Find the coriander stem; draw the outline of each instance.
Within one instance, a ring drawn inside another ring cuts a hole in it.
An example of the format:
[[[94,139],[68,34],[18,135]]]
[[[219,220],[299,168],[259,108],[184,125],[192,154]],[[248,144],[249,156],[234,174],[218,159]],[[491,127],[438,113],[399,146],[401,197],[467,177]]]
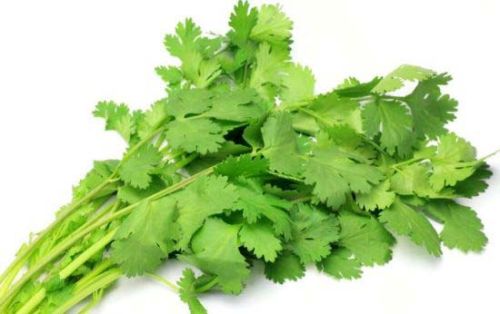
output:
[[[34,309],[36,307],[43,301],[46,295],[46,291],[45,288],[41,288],[34,296],[30,298],[28,302],[23,305],[16,313],[17,314],[27,314],[31,313]]]
[[[53,250],[43,257],[39,262],[26,272],[12,288],[0,301],[1,306],[0,309],[6,308],[15,295],[30,279],[40,271],[49,263],[56,258],[72,245],[89,233],[108,223],[127,215],[136,207],[144,201],[149,201],[157,199],[178,191],[191,183],[200,177],[208,175],[213,172],[213,166],[212,166],[182,181],[152,195],[143,200],[128,206],[111,214],[110,216],[102,218],[91,225],[73,234],[55,246]]]
[[[156,274],[152,273],[145,273],[145,277],[146,276],[154,280],[155,281],[160,283],[172,289],[173,291],[177,293],[179,292],[179,287],[173,283],[166,279]]]
[[[101,262],[96,266],[88,273],[79,280],[75,285],[75,289],[77,290],[81,289],[87,285],[95,278],[112,266],[115,264],[113,263],[110,258],[106,259]]]
[[[107,287],[113,283],[121,277],[122,273],[119,269],[115,268],[110,270],[98,277],[96,281],[89,285],[83,288],[63,304],[54,310],[52,314],[63,314],[65,313],[74,306],[82,301],[94,292]]]
[[[127,160],[132,155],[143,145],[148,142],[165,128],[161,127],[154,131],[149,135],[138,143],[126,153],[115,171],[100,184],[83,197],[71,203],[61,216],[57,217],[47,228],[40,232],[34,241],[28,244],[26,248],[17,256],[0,277],[0,301],[3,297],[3,294],[8,290],[12,282],[15,278],[17,274],[33,252],[54,228],[69,216],[78,208],[90,200],[109,184],[112,183],[118,174],[118,170],[123,162]]]
[[[105,180],[90,192],[82,198],[73,203],[71,203],[68,209],[45,229],[40,233],[33,242],[29,243],[27,247],[19,254],[0,277],[0,283],[2,283],[2,289],[8,289],[13,279],[14,276],[8,275],[12,272],[16,274],[22,267],[34,250],[46,237],[50,232],[64,220],[71,215],[74,211],[76,209],[92,198],[103,189],[116,174],[112,174]],[[12,278],[12,280],[5,280],[7,277]]]
[[[100,250],[102,249],[112,241],[115,234],[116,234],[117,228],[110,231],[105,235],[98,241],[92,245],[82,253],[68,265],[63,269],[59,273],[60,278],[64,280],[69,277],[72,273],[82,265],[90,258]]]

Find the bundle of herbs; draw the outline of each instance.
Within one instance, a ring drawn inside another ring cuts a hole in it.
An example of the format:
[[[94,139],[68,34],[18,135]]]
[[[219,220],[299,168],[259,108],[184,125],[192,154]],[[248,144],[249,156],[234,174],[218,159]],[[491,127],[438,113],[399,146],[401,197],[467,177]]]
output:
[[[85,313],[100,301],[107,289],[123,276],[148,276],[163,282],[178,292],[193,313],[207,313],[197,297],[210,290],[235,295],[241,292],[250,274],[252,264],[263,263],[266,277],[277,283],[301,278],[309,264],[336,278],[359,278],[365,266],[381,265],[389,261],[396,236],[406,236],[433,256],[441,255],[441,244],[467,252],[482,250],[487,240],[475,212],[454,199],[474,197],[487,188],[486,180],[491,174],[484,158],[477,158],[474,146],[444,127],[455,118],[457,102],[441,90],[452,79],[449,75],[406,64],[386,75],[364,83],[350,77],[326,94],[314,95],[315,79],[310,69],[292,61],[290,55],[292,23],[277,5],[264,5],[257,9],[239,1],[230,18],[230,31],[224,36],[205,36],[194,22],[188,19],[178,25],[174,34],[165,36],[165,48],[181,61],[179,66],[160,66],[155,70],[166,84],[167,95],[144,111],[131,111],[126,105],[104,100],[97,105],[94,115],[105,120],[107,130],[116,131],[129,145],[121,160],[96,161],[93,168],[74,189],[73,200],[57,212],[55,221],[20,248],[16,258],[0,278],[0,313],[64,313],[80,304],[80,312]],[[188,265],[176,285],[155,274],[155,270],[170,259],[178,259]],[[429,220],[442,224],[438,233]]]

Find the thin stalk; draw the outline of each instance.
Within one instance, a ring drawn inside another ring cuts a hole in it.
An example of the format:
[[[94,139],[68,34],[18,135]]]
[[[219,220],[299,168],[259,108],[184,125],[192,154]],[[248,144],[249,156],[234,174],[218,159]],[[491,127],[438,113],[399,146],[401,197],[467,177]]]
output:
[[[64,314],[74,306],[82,301],[96,291],[106,288],[112,284],[122,276],[122,272],[116,268],[108,271],[102,275],[98,277],[96,281],[80,290],[73,296],[63,304],[53,311],[53,314]]]
[[[51,232],[64,220],[68,217],[78,208],[94,197],[98,193],[109,184],[109,181],[113,179],[114,173],[85,196],[70,205],[68,209],[44,230],[40,232],[34,241],[28,244],[26,248],[19,253],[19,254],[0,277],[0,283],[2,283],[2,291],[9,288],[12,281],[33,252],[46,237]],[[8,278],[11,280],[6,280]]]
[[[166,279],[156,274],[152,273],[147,273],[144,275],[170,288],[175,292],[178,293],[179,291],[179,287],[173,283]]]
[[[15,295],[31,278],[33,276],[39,273],[43,268],[45,266],[59,256],[66,250],[89,233],[115,220],[127,215],[136,207],[144,201],[151,201],[165,196],[175,192],[185,187],[200,177],[208,175],[213,172],[213,167],[210,167],[182,181],[152,195],[141,201],[128,206],[113,213],[109,217],[104,217],[86,228],[76,232],[61,242],[49,253],[41,259],[38,263],[28,270],[0,301],[1,306],[0,309],[5,309]]]
[[[78,290],[82,288],[87,285],[94,279],[109,268],[115,265],[110,259],[105,259],[95,267],[75,284],[75,289]]]
[[[35,240],[29,243],[25,249],[20,252],[0,277],[0,282],[1,286],[0,291],[0,298],[2,298],[5,291],[9,289],[10,285],[17,275],[17,274],[33,252],[47,236],[57,226],[74,212],[78,208],[90,200],[109,184],[115,181],[116,177],[118,174],[118,170],[123,162],[125,161],[146,143],[148,142],[165,128],[160,128],[153,132],[138,143],[126,153],[115,171],[100,184],[83,197],[71,203],[66,211],[54,221],[45,229],[39,233]]]
[[[203,286],[196,288],[196,292],[199,293],[203,293],[210,290],[211,289],[218,284],[218,279],[219,278],[215,277],[213,279],[203,285]]]
[[[34,296],[30,298],[30,300],[21,307],[16,313],[17,314],[28,314],[32,312],[44,299],[46,295],[46,292],[45,288],[41,288]]]
[[[98,241],[92,245],[82,253],[68,265],[63,269],[59,273],[60,278],[64,280],[70,276],[73,272],[81,266],[99,251],[109,244],[113,239],[114,235],[116,234],[117,228],[110,231]]]

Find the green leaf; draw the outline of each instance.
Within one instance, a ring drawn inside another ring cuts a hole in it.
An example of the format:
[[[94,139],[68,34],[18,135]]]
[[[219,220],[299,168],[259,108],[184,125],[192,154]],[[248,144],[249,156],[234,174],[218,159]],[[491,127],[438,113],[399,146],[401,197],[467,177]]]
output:
[[[301,66],[297,64],[290,64],[285,70],[285,72],[282,78],[282,83],[280,96],[283,107],[287,107],[300,106],[306,104],[312,100],[314,96],[315,79],[310,68]]]
[[[380,133],[380,143],[382,147],[386,149],[389,154],[393,155],[396,153],[400,156],[408,155],[411,151],[414,142],[413,127],[413,123],[411,115],[402,103],[398,101],[386,100],[380,100],[377,102],[372,102],[366,105],[362,112],[363,126],[366,135],[372,138]]]
[[[217,151],[225,140],[224,136],[226,132],[217,124],[209,119],[198,119],[194,120],[180,120],[174,121],[169,124],[169,128],[165,133],[166,138],[171,147],[177,149],[181,149],[187,152],[196,152],[202,154],[213,153]]]
[[[350,251],[361,264],[369,266],[376,264],[383,264],[389,261],[392,255],[391,247],[395,241],[391,234],[373,217],[362,216],[345,211],[339,215],[340,229],[340,237],[339,244]]]
[[[251,32],[251,38],[258,41],[266,41],[275,44],[279,44],[280,42],[287,41],[291,36],[292,22],[282,11],[278,5],[264,5],[259,9],[257,24],[253,28]]]
[[[360,207],[365,209],[371,211],[378,209],[383,209],[388,207],[394,202],[395,196],[394,191],[390,190],[391,186],[390,182],[387,180],[380,183],[367,193],[361,193],[356,195],[356,202]]]
[[[296,134],[292,126],[292,120],[290,115],[284,112],[280,112],[268,118],[262,128],[262,132],[264,144],[263,154],[269,159],[271,169],[278,172],[293,175],[299,175],[302,171],[304,161],[299,157],[299,148]]]
[[[246,154],[238,157],[231,156],[226,159],[221,163],[217,165],[215,169],[215,173],[232,178],[240,177],[241,176],[247,178],[251,177],[260,176],[267,173],[268,166],[268,162],[266,159],[258,157],[254,158],[250,155]]]
[[[222,42],[220,38],[215,38],[211,39],[201,36],[201,29],[190,19],[186,19],[184,23],[178,23],[175,35],[166,35],[164,42],[165,46],[172,55],[179,58],[182,62],[181,68],[185,77],[193,83],[197,87],[202,88],[206,87],[221,74],[220,67],[216,59],[211,58],[218,49],[220,49]]]
[[[145,145],[131,155],[128,159],[124,160],[119,169],[119,174],[122,180],[133,187],[141,189],[147,188],[151,182],[152,178],[151,176],[157,165],[162,159],[160,152],[152,145]]]
[[[235,205],[235,208],[243,210],[243,216],[247,222],[251,224],[255,223],[260,219],[264,218],[270,221],[276,234],[281,235],[288,239],[291,237],[291,230],[290,219],[286,211],[293,205],[291,203],[270,194],[264,193],[262,187],[258,185],[258,183],[252,180],[248,180],[239,179],[237,186],[237,190],[238,200]]]
[[[179,216],[177,221],[180,226],[182,233],[182,238],[179,244],[179,248],[186,248],[192,236],[203,224],[206,219],[213,215],[222,213],[225,209],[229,209],[233,208],[238,198],[235,187],[227,182],[227,178],[219,176],[212,176],[208,177],[201,177],[180,192],[172,196],[178,200]]]
[[[338,228],[338,223],[334,216],[325,213],[314,207],[300,203],[291,211],[292,225],[292,239],[289,243],[289,249],[297,255],[303,264],[307,264],[317,262],[329,255],[331,249],[330,244],[339,239]]]
[[[464,197],[470,198],[476,196],[485,191],[488,186],[486,180],[492,176],[492,173],[489,167],[486,163],[482,163],[475,171],[473,174],[466,179],[457,183],[454,187],[455,193]]]
[[[129,142],[131,136],[135,131],[135,126],[133,122],[133,119],[128,107],[124,104],[117,105],[114,101],[102,101],[97,104],[96,108],[93,113],[95,117],[103,118],[106,122],[106,130],[113,130],[119,133],[123,137],[125,141]]]
[[[409,65],[402,65],[382,79],[371,91],[378,94],[382,94],[390,92],[397,90],[404,86],[404,81],[422,81],[434,75],[434,71],[426,69],[421,67]]]
[[[441,94],[440,86],[447,84],[451,77],[445,73],[443,74],[435,75],[425,80],[421,81],[410,95],[406,96],[404,100],[410,108],[414,122],[414,128],[418,137],[422,138],[426,136],[433,139],[447,132],[445,125],[446,123],[454,120],[457,105],[457,101],[447,95]]]
[[[447,186],[453,186],[459,182],[471,176],[475,170],[476,163],[471,164],[470,162],[474,161],[476,155],[475,148],[468,142],[452,133],[450,133],[440,137],[435,156],[431,158],[433,168],[433,172],[430,177],[430,183],[434,189],[438,191]]]
[[[277,93],[278,88],[281,84],[284,72],[288,65],[289,55],[289,51],[277,47],[273,47],[267,43],[261,43],[258,48],[255,56],[256,60],[253,71],[251,75],[249,85],[257,91],[262,98],[269,100],[273,100]]]
[[[332,253],[318,264],[320,270],[338,279],[353,279],[360,278],[362,273],[360,261],[356,258],[350,250],[343,248],[337,248],[333,250],[332,249]]]
[[[122,201],[126,203],[131,204],[137,203],[141,201],[147,197],[158,192],[164,188],[165,184],[158,178],[153,178],[151,184],[145,189],[134,188],[133,186],[125,185],[119,188],[117,194],[117,198]]]
[[[453,201],[445,200],[431,201],[426,207],[426,211],[443,223],[444,227],[440,234],[441,239],[446,246],[450,248],[457,248],[462,251],[467,252],[471,251],[476,252],[480,252],[485,246],[487,242],[487,238],[483,232],[483,225],[474,211],[470,208],[459,204]]]
[[[191,314],[207,314],[206,310],[199,300],[198,295],[195,284],[196,284],[196,278],[194,273],[191,269],[187,268],[183,272],[181,279],[178,282],[179,290],[179,294],[182,301],[188,304]]]
[[[107,160],[103,161],[94,161],[93,167],[86,175],[77,185],[73,187],[73,199],[80,199],[86,196],[90,192],[107,180],[112,174],[116,169],[119,163],[119,160]],[[95,196],[96,198],[106,196],[113,193],[117,186],[111,184],[111,185],[100,190]]]
[[[343,204],[346,199],[346,195],[352,192],[363,193],[368,193],[372,187],[382,180],[383,176],[377,168],[367,164],[358,163],[347,157],[331,143],[319,143],[313,148],[312,157],[308,160],[304,174],[306,183],[314,186],[313,193],[322,201],[326,202],[329,206],[334,208]]]
[[[239,227],[235,225],[230,225],[218,219],[213,218],[209,218],[199,232],[193,238],[191,245],[193,254],[184,254],[179,258],[198,267],[205,272],[217,276],[217,280],[223,292],[236,294],[241,292],[244,284],[250,275],[250,271],[244,257],[240,254],[238,238]]]
[[[244,224],[241,229],[239,234],[241,243],[248,249],[254,253],[259,258],[263,258],[267,262],[274,262],[278,254],[282,248],[281,242],[274,234],[272,226],[268,223],[261,223],[249,224]]]
[[[258,15],[258,10],[255,8],[251,8],[248,2],[240,0],[235,6],[230,18],[229,24],[232,29],[228,34],[229,39],[236,45],[241,47],[245,45],[249,38],[251,32],[254,27],[257,23]]]
[[[160,265],[162,261],[174,247],[174,239],[178,238],[179,231],[177,226],[174,222],[176,214],[175,201],[171,198],[164,198],[150,203],[144,202],[131,213],[124,221],[115,235],[115,241],[112,246],[112,257],[114,261],[118,263],[127,276],[134,276],[153,271]]]
[[[292,253],[288,251],[284,251],[283,253],[278,256],[274,263],[265,263],[265,275],[268,279],[273,281],[273,282],[282,284],[287,280],[291,280],[295,281],[301,278],[305,275],[305,269],[300,260],[297,256]]]
[[[400,235],[404,235],[410,237],[411,240],[418,245],[425,247],[428,252],[429,253],[435,256],[439,256],[442,254],[440,246],[440,240],[438,234],[428,220],[420,213],[399,199],[396,199],[391,207],[382,211],[379,217],[380,221],[386,224],[389,229]]]

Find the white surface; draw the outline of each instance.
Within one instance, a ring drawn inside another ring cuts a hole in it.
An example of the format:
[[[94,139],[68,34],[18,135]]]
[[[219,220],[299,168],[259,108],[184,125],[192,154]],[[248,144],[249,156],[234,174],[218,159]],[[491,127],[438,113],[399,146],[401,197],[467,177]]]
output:
[[[113,99],[140,108],[163,96],[163,84],[153,71],[154,66],[172,62],[162,47],[163,34],[172,31],[179,20],[191,15],[206,31],[225,32],[233,1],[35,1],[1,1],[0,7],[0,269],[4,269],[29,232],[39,230],[50,222],[56,209],[69,200],[72,185],[90,168],[92,160],[119,157],[124,146],[114,134],[104,132],[102,122],[90,117],[93,106],[99,99]],[[458,119],[451,127],[476,145],[481,156],[500,147],[499,58],[500,1],[469,1],[327,1],[323,0],[291,1],[281,0],[285,10],[295,23],[294,46],[296,60],[310,66],[316,75],[318,91],[324,91],[351,75],[364,79],[387,73],[401,63],[410,63],[452,73],[455,79],[447,90],[460,101]],[[213,295],[202,298],[210,313],[406,313],[500,313],[498,297],[500,277],[500,194],[500,155],[490,160],[496,174],[487,193],[467,203],[476,209],[483,220],[490,241],[485,253],[468,255],[446,249],[441,259],[427,257],[420,249],[403,240],[397,246],[393,261],[386,266],[367,269],[363,278],[356,281],[335,281],[311,269],[303,280],[279,286],[266,281],[261,274],[254,274],[244,294],[238,297]],[[187,313],[187,309],[173,293],[151,281],[137,279],[120,284],[94,313]],[[175,280],[181,267],[176,263],[165,266],[162,273]]]

